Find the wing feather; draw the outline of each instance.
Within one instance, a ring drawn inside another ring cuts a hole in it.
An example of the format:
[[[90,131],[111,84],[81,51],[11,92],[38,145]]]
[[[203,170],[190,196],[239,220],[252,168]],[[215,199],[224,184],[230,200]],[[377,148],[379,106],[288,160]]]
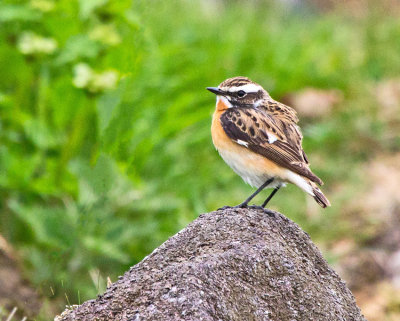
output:
[[[291,170],[296,173],[308,178],[312,181],[321,185],[324,183],[316,175],[312,173],[308,166],[308,160],[301,146],[302,138],[301,132],[295,122],[288,122],[273,116],[262,110],[251,108],[230,108],[222,114],[220,118],[221,124],[226,134],[231,140],[244,146],[256,153],[261,155],[271,160],[281,166]]]

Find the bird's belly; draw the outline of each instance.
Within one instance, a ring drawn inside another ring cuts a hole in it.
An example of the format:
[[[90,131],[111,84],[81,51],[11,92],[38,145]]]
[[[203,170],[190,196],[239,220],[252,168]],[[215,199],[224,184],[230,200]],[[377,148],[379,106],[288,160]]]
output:
[[[264,159],[256,154],[251,152],[245,152],[239,153],[232,151],[222,149],[218,149],[221,156],[228,165],[247,183],[254,187],[259,187],[272,177],[277,178],[267,187],[275,187],[282,184],[282,182],[277,176],[273,169],[274,168],[268,168]]]

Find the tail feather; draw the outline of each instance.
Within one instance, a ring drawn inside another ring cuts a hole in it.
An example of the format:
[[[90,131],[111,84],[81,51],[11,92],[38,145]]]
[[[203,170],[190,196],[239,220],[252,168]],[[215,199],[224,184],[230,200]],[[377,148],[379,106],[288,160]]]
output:
[[[286,173],[287,177],[287,181],[288,181],[296,185],[310,195],[313,196],[316,201],[321,207],[325,208],[331,205],[329,201],[324,195],[320,189],[318,188],[316,183],[312,181],[307,177],[303,177],[289,170]]]
[[[319,205],[324,208],[325,208],[332,205],[330,203],[329,201],[318,187],[313,184],[312,185],[313,190],[314,198]]]

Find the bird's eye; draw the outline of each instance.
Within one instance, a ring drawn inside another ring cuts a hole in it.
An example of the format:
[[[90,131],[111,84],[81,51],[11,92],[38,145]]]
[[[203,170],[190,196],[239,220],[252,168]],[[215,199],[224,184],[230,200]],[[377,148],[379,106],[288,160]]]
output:
[[[239,90],[237,93],[238,97],[242,98],[243,97],[246,95],[246,92],[242,90]]]

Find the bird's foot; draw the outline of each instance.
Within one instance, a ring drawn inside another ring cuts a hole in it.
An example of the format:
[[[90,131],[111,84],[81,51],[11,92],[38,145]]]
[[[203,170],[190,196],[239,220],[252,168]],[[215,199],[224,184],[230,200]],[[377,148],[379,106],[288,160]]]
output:
[[[275,212],[271,211],[273,210],[268,209],[263,206],[254,205],[250,205],[249,207],[248,205],[248,208],[253,209],[261,210],[266,214],[267,214],[272,217],[275,217]]]
[[[225,206],[218,208],[218,210],[224,210],[232,208],[232,206]]]
[[[234,206],[224,206],[218,209],[218,210],[233,209],[243,208],[247,208],[250,207],[246,204],[248,203],[241,203],[241,204]]]
[[[263,207],[263,209],[264,213],[271,217],[275,217],[275,212],[269,209]]]
[[[253,209],[259,209],[263,210],[265,209],[261,206],[255,205],[251,205],[249,206],[248,207],[248,208]]]
[[[235,206],[224,206],[220,208],[217,209],[219,210],[234,209],[245,208],[263,210],[264,213],[267,214],[272,217],[275,217],[275,212],[262,206],[254,205],[248,205],[243,203]]]

